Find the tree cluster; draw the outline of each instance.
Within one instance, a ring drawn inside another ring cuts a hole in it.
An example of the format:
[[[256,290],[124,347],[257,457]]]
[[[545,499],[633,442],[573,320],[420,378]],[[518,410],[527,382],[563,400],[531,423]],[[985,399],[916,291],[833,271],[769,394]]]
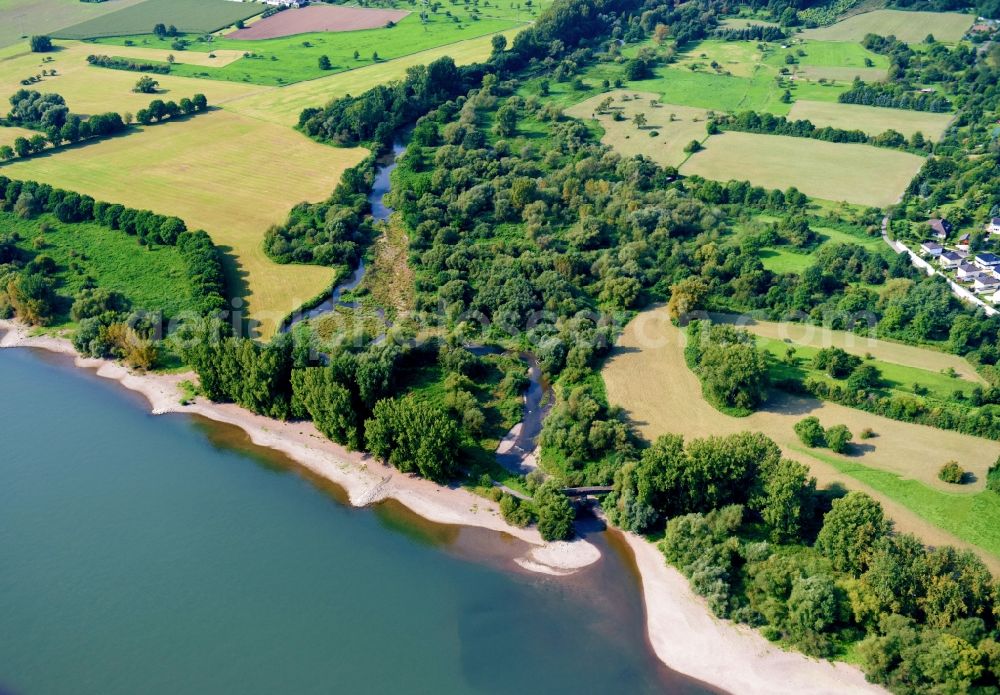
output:
[[[155,63],[140,61],[133,59],[103,55],[89,55],[87,58],[88,63],[95,66],[113,69],[161,74],[169,74],[171,70],[170,63]]]

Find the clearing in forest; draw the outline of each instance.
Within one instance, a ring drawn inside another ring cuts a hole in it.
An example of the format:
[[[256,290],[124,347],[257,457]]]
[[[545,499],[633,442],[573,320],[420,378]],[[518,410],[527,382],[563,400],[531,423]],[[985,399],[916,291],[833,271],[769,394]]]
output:
[[[664,307],[643,312],[629,323],[602,372],[610,404],[621,406],[645,439],[652,440],[665,433],[680,433],[689,438],[729,434],[748,430],[763,432],[779,445],[785,454],[808,465],[821,484],[840,482],[878,497],[900,529],[916,532],[931,544],[951,543],[976,546],[990,553],[985,559],[995,567],[1000,565],[1000,505],[995,494],[984,490],[985,472],[1000,454],[1000,443],[953,432],[896,421],[831,403],[776,393],[763,409],[743,419],[722,414],[703,399],[699,381],[684,362],[684,332],[672,324]],[[877,437],[854,443],[851,456],[841,456],[824,449],[805,449],[793,431],[794,424],[808,415],[816,415],[824,425],[845,424],[856,436],[864,427],[872,427]],[[967,486],[951,486],[936,479],[940,465],[954,458],[978,479]],[[928,351],[928,357],[936,359],[938,354]]]
[[[788,116],[789,120],[808,120],[817,126],[828,126],[850,130],[859,129],[870,135],[877,135],[890,129],[895,130],[908,137],[919,131],[929,140],[938,141],[954,116],[947,114],[849,104],[806,101],[795,101]]]
[[[852,16],[830,26],[804,30],[800,36],[810,39],[830,41],[861,42],[867,34],[876,34],[882,36],[894,35],[897,39],[910,43],[922,42],[928,34],[932,34],[938,41],[956,42],[969,30],[976,18],[971,14],[906,11],[881,9]]]
[[[343,171],[361,161],[368,154],[362,148],[335,148],[317,143],[288,128],[218,110],[181,122],[150,126],[142,132],[99,142],[88,143],[53,154],[13,162],[0,168],[5,176],[38,181],[137,208],[182,217],[191,229],[204,228],[225,253],[232,294],[245,298],[249,315],[261,322],[260,335],[268,338],[285,315],[325,290],[334,277],[333,269],[318,266],[280,265],[267,258],[262,247],[263,236],[270,225],[284,221],[290,209],[299,202],[324,200],[337,184]]]
[[[321,5],[314,5],[277,13],[255,22],[251,25],[228,34],[225,38],[245,40],[268,39],[312,32],[338,32],[385,27],[389,22],[397,23],[411,13],[406,10],[393,10]]]
[[[603,143],[610,146],[624,156],[646,155],[663,166],[679,166],[687,156],[684,149],[692,140],[704,140],[707,135],[706,129],[707,111],[703,109],[659,103],[659,95],[650,93],[640,93],[627,90],[615,90],[594,97],[566,109],[565,114],[575,118],[596,120],[604,130]],[[610,99],[610,105],[605,109],[599,110],[601,105]],[[635,121],[638,115],[640,122]]]
[[[831,227],[821,227],[813,226],[813,230],[819,234],[822,240],[819,244],[808,250],[799,249],[787,244],[783,244],[761,248],[758,252],[758,257],[762,260],[764,267],[772,272],[780,274],[793,273],[801,274],[815,262],[815,254],[824,246],[834,243],[843,243],[859,245],[875,252],[887,252],[888,248],[879,237],[870,237],[853,234]]]
[[[682,173],[720,181],[743,180],[768,188],[786,189],[793,186],[811,197],[882,207],[892,204],[898,199],[925,161],[922,157],[900,151],[859,144],[833,143],[807,138],[734,132],[725,132],[708,138],[703,149],[692,156],[682,167]]]
[[[81,39],[151,33],[155,24],[173,25],[181,32],[204,34],[212,32],[262,13],[266,9],[265,5],[253,2],[234,2],[230,0],[145,0],[139,3],[81,23],[52,32],[54,38]]]

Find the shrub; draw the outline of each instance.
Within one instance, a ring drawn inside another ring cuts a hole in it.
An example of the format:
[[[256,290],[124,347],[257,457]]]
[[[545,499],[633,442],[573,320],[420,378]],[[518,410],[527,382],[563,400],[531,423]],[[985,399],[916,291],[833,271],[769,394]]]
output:
[[[836,453],[844,453],[853,436],[846,425],[841,424],[830,427],[825,433],[827,445],[830,449]]]
[[[822,447],[826,441],[826,434],[818,419],[814,416],[810,416],[798,422],[794,427],[795,432],[803,444],[811,448]]]
[[[996,493],[1000,493],[1000,457],[989,469],[987,475],[986,487]]]
[[[876,434],[873,429],[869,427],[865,427],[859,434],[859,438],[863,440],[871,439],[876,436]]]
[[[30,48],[32,52],[48,52],[52,50],[53,46],[50,37],[42,35],[32,36],[29,41]]]
[[[961,484],[965,482],[966,472],[955,460],[945,463],[938,472],[939,479],[945,482],[953,484]]]

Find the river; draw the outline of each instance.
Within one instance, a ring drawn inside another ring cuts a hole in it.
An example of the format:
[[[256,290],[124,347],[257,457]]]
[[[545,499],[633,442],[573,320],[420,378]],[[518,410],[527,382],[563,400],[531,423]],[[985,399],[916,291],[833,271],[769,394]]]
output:
[[[0,641],[0,694],[228,693],[431,692],[704,692],[700,685],[666,669],[653,657],[645,638],[639,584],[628,554],[615,534],[595,530],[587,534],[603,551],[604,560],[570,578],[546,578],[512,570],[520,542],[495,532],[429,524],[393,503],[358,510],[339,502],[343,492],[310,477],[276,453],[252,446],[241,431],[181,415],[151,416],[143,400],[56,357],[28,350],[0,350]]]

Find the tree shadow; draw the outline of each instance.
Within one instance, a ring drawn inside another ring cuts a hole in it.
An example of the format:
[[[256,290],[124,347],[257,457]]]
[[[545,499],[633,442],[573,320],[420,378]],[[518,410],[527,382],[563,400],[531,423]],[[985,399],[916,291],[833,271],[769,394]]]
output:
[[[220,263],[222,267],[226,285],[226,294],[233,308],[238,310],[242,316],[239,328],[242,334],[251,337],[259,337],[259,325],[248,318],[250,311],[249,291],[248,280],[249,274],[239,261],[232,246],[224,245],[217,245]],[[237,304],[236,300],[240,300]]]

